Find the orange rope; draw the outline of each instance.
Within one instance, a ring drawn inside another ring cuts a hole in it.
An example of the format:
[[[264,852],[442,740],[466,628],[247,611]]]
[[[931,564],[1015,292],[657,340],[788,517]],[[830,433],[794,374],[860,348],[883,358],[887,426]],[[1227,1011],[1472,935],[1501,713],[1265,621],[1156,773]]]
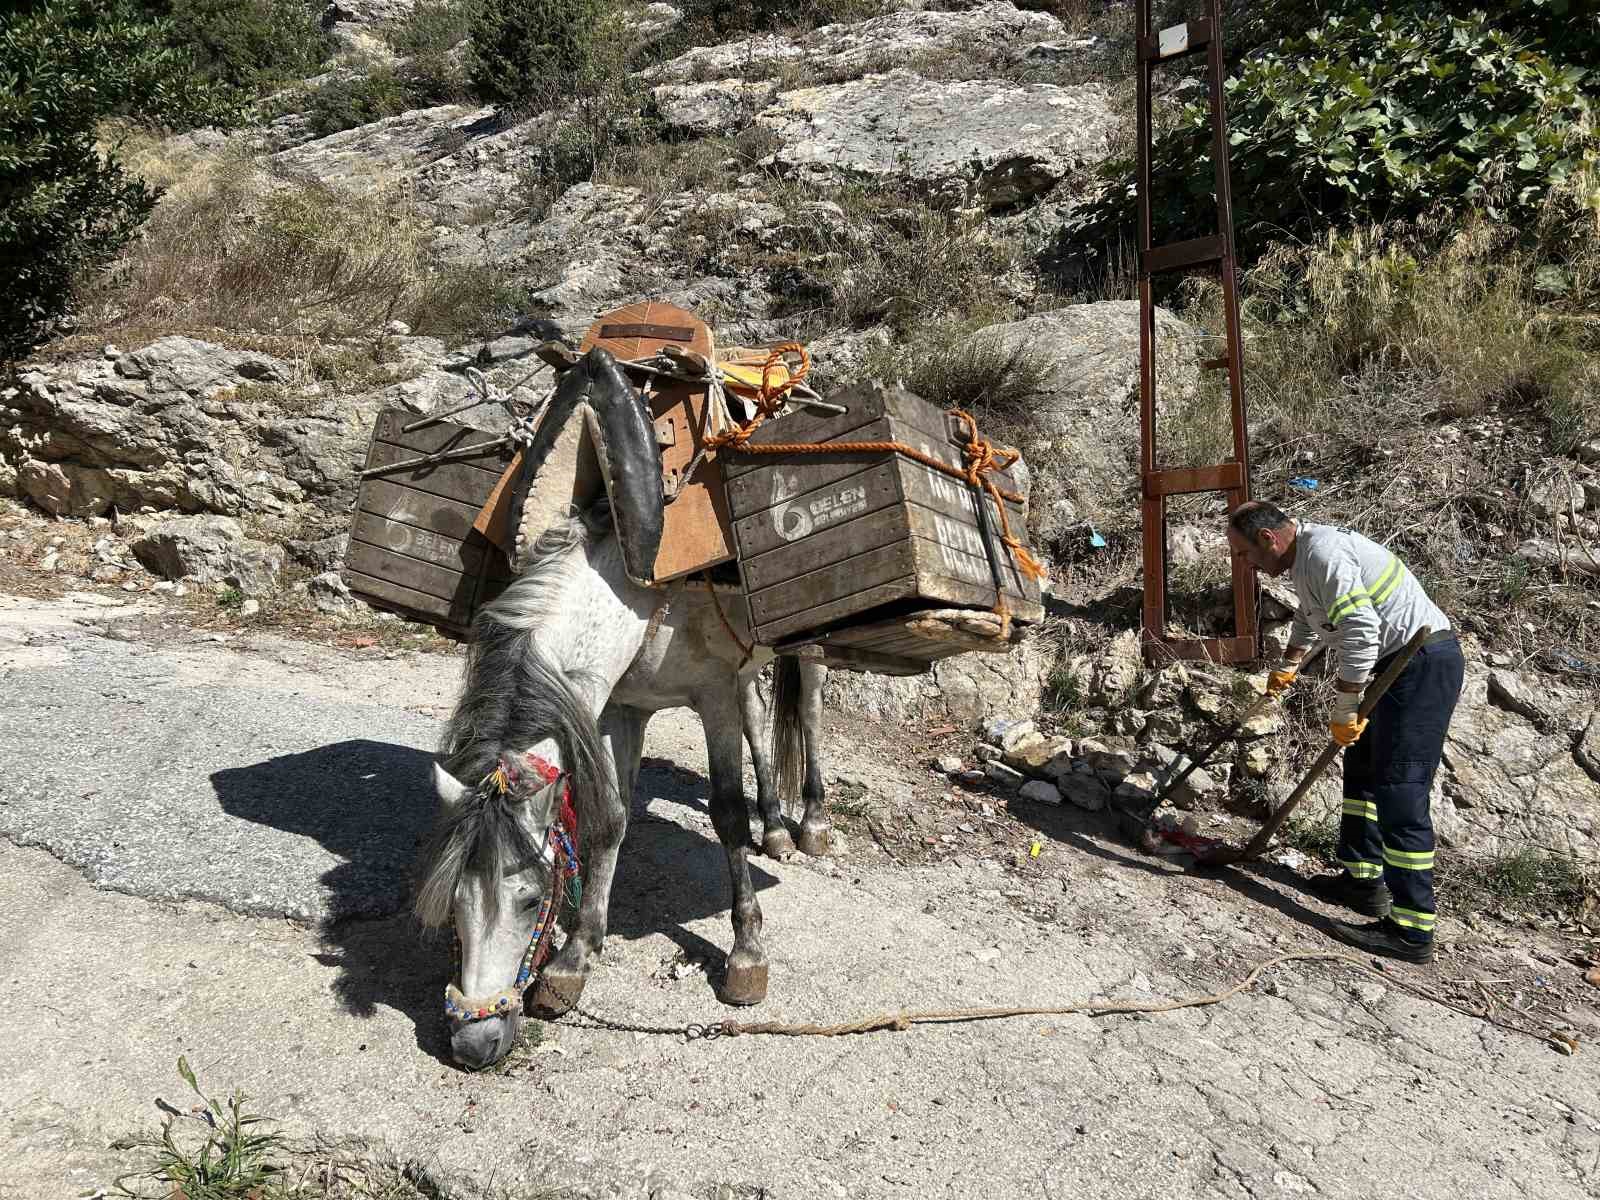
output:
[[[763,366],[761,390],[754,400],[757,410],[755,416],[748,422],[707,438],[703,444],[709,449],[717,449],[726,445],[742,448],[753,433],[765,420],[782,408],[787,401],[787,394],[809,374],[810,357],[804,346],[798,343],[785,343],[773,348]],[[791,370],[787,379],[777,383],[771,382],[772,372],[783,363],[784,356],[791,353],[798,354],[800,361],[798,367]]]

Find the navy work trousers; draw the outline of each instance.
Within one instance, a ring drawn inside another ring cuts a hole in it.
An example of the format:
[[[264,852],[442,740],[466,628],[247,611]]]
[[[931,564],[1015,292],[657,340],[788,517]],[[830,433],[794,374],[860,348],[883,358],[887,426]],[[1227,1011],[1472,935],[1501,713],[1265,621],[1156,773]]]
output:
[[[1463,684],[1464,662],[1459,643],[1453,638],[1423,646],[1374,708],[1364,734],[1344,752],[1343,802],[1338,857],[1347,872],[1361,882],[1385,881],[1392,896],[1392,918],[1408,939],[1423,942],[1432,940],[1436,913],[1433,883],[1435,839],[1430,810],[1431,785],[1441,758],[1447,730]],[[1378,675],[1392,662],[1392,655],[1375,665]]]

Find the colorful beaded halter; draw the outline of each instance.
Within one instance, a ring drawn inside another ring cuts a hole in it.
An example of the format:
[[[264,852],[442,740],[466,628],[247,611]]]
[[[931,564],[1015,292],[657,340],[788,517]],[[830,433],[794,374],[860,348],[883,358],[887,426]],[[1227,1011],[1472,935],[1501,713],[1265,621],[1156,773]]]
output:
[[[453,981],[446,986],[444,1003],[447,1019],[461,1024],[507,1014],[522,1009],[524,993],[553,950],[553,934],[563,899],[569,895],[575,907],[582,895],[578,852],[578,823],[569,779],[563,784],[557,816],[546,832],[545,847],[552,870],[551,892],[542,900],[529,942],[512,985],[492,995],[479,998],[467,998]],[[523,768],[549,786],[563,779],[563,773],[542,757],[529,752],[520,761],[504,759],[482,783],[505,793],[523,780]],[[460,948],[458,937],[455,942],[455,956],[459,968]]]

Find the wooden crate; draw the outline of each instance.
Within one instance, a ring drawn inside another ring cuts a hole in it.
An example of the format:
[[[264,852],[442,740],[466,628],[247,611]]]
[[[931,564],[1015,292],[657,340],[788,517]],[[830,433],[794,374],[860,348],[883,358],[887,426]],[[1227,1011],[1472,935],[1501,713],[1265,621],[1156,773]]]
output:
[[[342,575],[350,590],[373,606],[465,636],[476,609],[500,593],[513,576],[503,551],[472,526],[512,459],[511,450],[501,447],[469,457],[366,477],[360,486]],[[402,428],[420,417],[397,407],[379,412],[365,464],[369,468],[400,462],[434,452],[487,441],[494,435],[445,420],[405,434]]]
[[[937,638],[905,628],[905,619],[930,609],[991,609],[996,601],[996,585],[972,491],[966,483],[900,453],[846,453],[834,455],[726,455],[724,465],[741,573],[757,642],[788,648],[809,643],[830,648],[834,664],[890,673],[911,673],[940,658],[975,648],[970,637]],[[848,410],[838,415],[801,411],[762,425],[751,444],[898,441],[959,469],[963,460],[954,417],[903,389],[867,383],[829,398]],[[1024,575],[998,538],[999,521],[992,501],[987,499],[1003,596],[1018,626],[1042,620],[1039,582]],[[1012,535],[1026,541],[1026,504],[1006,503]],[[1016,471],[1002,471],[992,477],[1002,490],[1026,496]]]

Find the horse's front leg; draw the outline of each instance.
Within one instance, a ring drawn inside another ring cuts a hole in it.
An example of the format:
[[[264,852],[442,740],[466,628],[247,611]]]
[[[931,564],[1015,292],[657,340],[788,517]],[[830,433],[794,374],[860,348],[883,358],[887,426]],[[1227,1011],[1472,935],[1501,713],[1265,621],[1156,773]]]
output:
[[[543,968],[531,1004],[534,1014],[545,1017],[560,1016],[577,1005],[595,959],[601,954],[608,925],[609,902],[618,858],[639,769],[647,714],[635,709],[608,705],[599,718],[599,731],[610,752],[616,787],[610,790],[597,828],[580,828],[583,891],[572,933],[560,952]]]
[[[737,1005],[757,1004],[765,998],[768,984],[768,963],[761,941],[762,917],[748,865],[750,846],[748,813],[743,788],[743,738],[737,680],[730,679],[728,685],[701,699],[698,708],[706,736],[710,774],[712,820],[727,857],[732,891],[731,912],[734,940],[719,997],[726,1003]]]
[[[832,840],[831,824],[824,802],[822,743],[822,694],[827,668],[815,660],[801,658],[800,663],[800,715],[804,746],[804,773],[801,795],[804,804],[799,834],[799,848],[805,854],[817,857],[829,854]]]
[[[775,859],[786,860],[794,854],[795,844],[784,820],[779,789],[775,776],[771,741],[768,723],[768,706],[761,693],[758,673],[752,673],[739,679],[737,684],[741,719],[745,738],[749,743],[753,767],[757,782],[757,805],[763,825],[762,852]]]

